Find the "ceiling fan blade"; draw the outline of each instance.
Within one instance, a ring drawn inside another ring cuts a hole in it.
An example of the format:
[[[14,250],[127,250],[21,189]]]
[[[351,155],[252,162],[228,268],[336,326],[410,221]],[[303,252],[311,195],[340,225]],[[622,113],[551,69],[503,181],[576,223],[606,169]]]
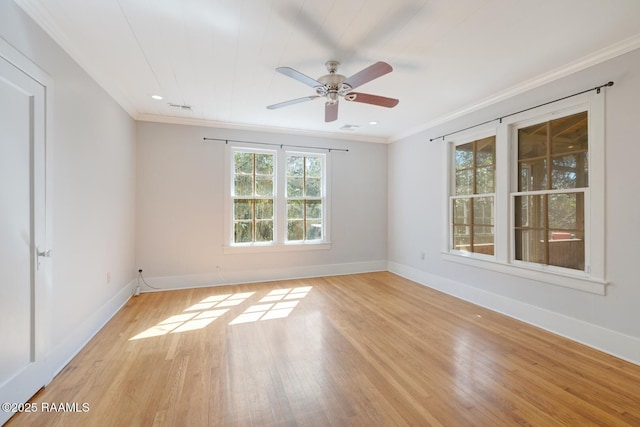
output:
[[[348,85],[352,90],[366,83],[390,72],[394,70],[389,64],[380,61],[372,65],[349,77],[342,83]]]
[[[325,104],[325,122],[332,122],[336,120],[337,120],[338,112],[338,103],[336,102],[333,103],[327,102]]]
[[[345,95],[345,99],[349,101],[356,102],[365,103],[384,107],[391,108],[395,107],[399,103],[398,99],[391,98],[375,95],[363,93],[351,92]]]
[[[267,106],[266,108],[271,110],[276,109],[295,104],[312,100],[321,97],[317,95],[313,95],[315,96],[309,96],[295,99]]]
[[[279,67],[275,70],[281,73],[311,87],[323,86],[323,84],[308,76],[296,70],[289,67]]]

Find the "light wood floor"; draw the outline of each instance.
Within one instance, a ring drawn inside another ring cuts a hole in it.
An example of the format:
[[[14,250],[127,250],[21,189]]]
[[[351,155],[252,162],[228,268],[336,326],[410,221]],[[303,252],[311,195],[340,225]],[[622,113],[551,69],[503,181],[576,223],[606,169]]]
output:
[[[35,403],[88,403],[88,413],[22,413],[12,419],[7,426],[356,426],[500,426],[504,425],[571,426],[640,426],[640,367],[495,313],[442,294],[389,273],[364,274],[145,294],[132,299],[55,379],[31,401]]]

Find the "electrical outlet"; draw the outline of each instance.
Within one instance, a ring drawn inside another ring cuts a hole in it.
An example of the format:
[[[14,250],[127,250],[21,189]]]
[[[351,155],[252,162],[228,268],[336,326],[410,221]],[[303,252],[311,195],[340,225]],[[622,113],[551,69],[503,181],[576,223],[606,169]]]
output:
[[[420,259],[424,261],[425,260],[425,256],[426,256],[425,252],[421,252],[420,255]]]

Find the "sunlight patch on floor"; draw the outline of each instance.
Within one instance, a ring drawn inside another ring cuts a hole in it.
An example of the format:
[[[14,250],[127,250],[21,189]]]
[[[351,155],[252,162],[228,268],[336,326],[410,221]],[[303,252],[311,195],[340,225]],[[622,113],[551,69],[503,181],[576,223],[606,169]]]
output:
[[[237,306],[255,293],[253,292],[246,292],[242,293],[210,296],[184,310],[183,313],[171,316],[148,329],[129,339],[132,340],[161,336],[171,333],[177,333],[201,329],[207,326],[230,310],[228,307]]]
[[[260,303],[249,307],[244,312],[229,323],[230,325],[254,322],[259,321],[284,318],[288,317],[295,307],[309,292],[313,288],[310,286],[303,287],[289,288],[273,290],[259,301]]]

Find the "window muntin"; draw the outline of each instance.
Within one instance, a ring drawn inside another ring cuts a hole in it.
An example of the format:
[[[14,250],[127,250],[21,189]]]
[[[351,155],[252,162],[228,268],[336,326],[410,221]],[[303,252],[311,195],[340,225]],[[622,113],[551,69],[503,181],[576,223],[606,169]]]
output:
[[[588,189],[588,113],[584,111],[579,113],[517,129],[518,190],[513,199],[514,211],[514,236],[515,260],[578,270],[585,270],[585,194]]]
[[[286,179],[287,219],[287,241],[319,241],[323,239],[324,195],[324,156],[312,155],[293,154],[287,156]]]
[[[452,246],[454,250],[489,255],[494,255],[494,216],[496,153],[495,135],[456,146],[454,155],[455,171],[454,195],[450,199],[452,213]]]
[[[273,242],[274,238],[275,190],[275,157],[273,153],[260,152],[234,151],[233,156],[233,184],[232,188],[233,208],[233,243],[240,243]]]

